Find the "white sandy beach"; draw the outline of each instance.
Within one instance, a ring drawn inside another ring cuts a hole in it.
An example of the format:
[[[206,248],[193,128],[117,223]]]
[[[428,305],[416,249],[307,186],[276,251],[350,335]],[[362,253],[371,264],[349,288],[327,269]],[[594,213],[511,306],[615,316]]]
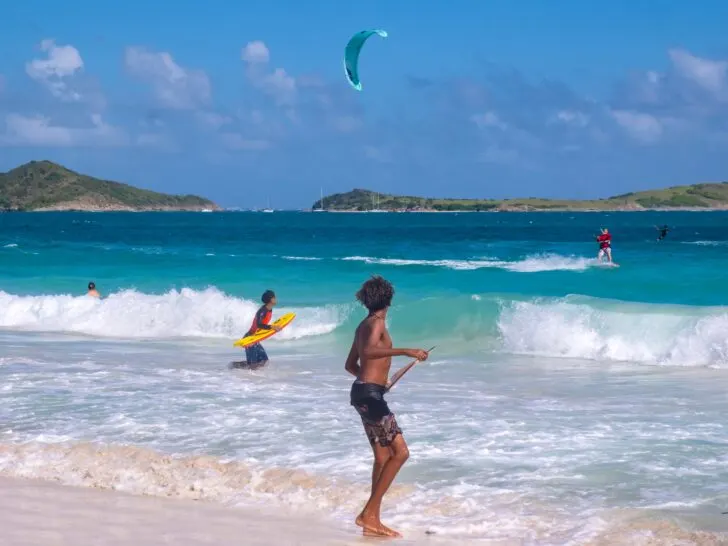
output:
[[[395,540],[362,537],[355,526],[344,528],[340,523],[317,520],[309,516],[272,512],[268,509],[232,508],[209,502],[134,495],[116,491],[62,485],[41,480],[0,477],[0,546],[137,546],[160,545],[192,546],[205,545],[268,546],[363,546],[379,544],[449,546],[467,543],[494,546],[520,546],[525,542],[518,539],[499,538],[462,541],[435,536],[418,536]],[[570,542],[586,546],[725,546],[728,542],[726,536],[682,528],[673,521],[648,518],[628,518],[597,537]]]
[[[180,546],[222,545],[349,545],[370,543],[368,539],[358,536],[354,525],[347,530],[308,518],[272,514],[268,512],[230,508],[210,503],[131,495],[119,492],[65,486],[38,480],[28,480],[2,477],[0,481],[0,543],[5,546],[138,546],[172,544]]]

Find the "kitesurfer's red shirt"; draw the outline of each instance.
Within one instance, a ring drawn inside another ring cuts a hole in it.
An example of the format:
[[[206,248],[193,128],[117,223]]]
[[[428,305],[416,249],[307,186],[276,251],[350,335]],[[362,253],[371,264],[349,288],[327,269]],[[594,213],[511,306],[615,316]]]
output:
[[[610,247],[611,245],[611,234],[607,233],[606,234],[602,234],[597,237],[597,240],[600,244],[600,249],[605,249]]]

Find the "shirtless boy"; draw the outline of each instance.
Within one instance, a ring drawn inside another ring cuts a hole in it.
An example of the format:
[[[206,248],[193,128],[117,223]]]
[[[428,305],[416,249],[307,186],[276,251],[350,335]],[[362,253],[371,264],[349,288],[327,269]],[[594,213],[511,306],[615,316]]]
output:
[[[356,377],[351,389],[351,403],[359,413],[374,454],[371,495],[363,510],[356,519],[356,524],[363,528],[365,535],[397,537],[402,535],[381,523],[380,516],[382,499],[394,480],[398,472],[409,456],[408,448],[394,415],[389,409],[384,397],[389,385],[388,380],[392,357],[405,356],[422,361],[427,359],[429,353],[420,349],[402,349],[392,348],[392,340],[386,328],[385,319],[394,294],[394,287],[382,277],[376,276],[365,282],[355,296],[368,309],[368,316],[359,324],[344,369]]]
[[[94,282],[89,282],[88,285],[88,290],[87,295],[93,297],[97,298],[101,298],[101,294],[97,291],[96,286]]]

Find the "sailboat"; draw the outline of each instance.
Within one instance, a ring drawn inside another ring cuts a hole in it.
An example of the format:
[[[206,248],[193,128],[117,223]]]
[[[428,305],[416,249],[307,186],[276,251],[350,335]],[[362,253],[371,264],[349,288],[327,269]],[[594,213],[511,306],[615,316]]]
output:
[[[270,200],[268,197],[268,207],[262,210],[264,211],[261,212],[268,213],[273,213],[274,211],[270,206]]]
[[[329,212],[324,208],[324,204],[323,191],[321,187],[320,199],[319,208],[313,209],[313,212]]]
[[[376,197],[376,208],[371,209],[369,212],[376,213],[383,213],[388,211],[384,210],[383,210],[379,208],[379,195],[377,192]],[[372,203],[374,207],[374,196],[372,196]]]

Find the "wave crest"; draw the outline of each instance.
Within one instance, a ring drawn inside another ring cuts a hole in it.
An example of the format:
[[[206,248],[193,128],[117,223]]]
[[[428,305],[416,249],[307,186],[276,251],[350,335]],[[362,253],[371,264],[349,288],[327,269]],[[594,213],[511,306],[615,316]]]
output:
[[[0,327],[34,331],[78,333],[106,337],[139,338],[174,338],[187,337],[238,338],[248,330],[258,306],[256,302],[226,295],[214,287],[200,291],[184,288],[159,295],[146,294],[133,290],[123,290],[100,300],[86,296],[75,297],[68,295],[19,296],[0,291]],[[275,337],[278,341],[330,333],[346,319],[347,309],[341,306],[325,306],[288,309],[281,308],[277,313],[297,312],[297,320]]]
[[[555,357],[579,358],[600,360],[644,362],[675,366],[728,366],[728,312],[721,308],[677,308],[670,306],[632,304],[621,302],[607,306],[603,301],[593,300],[588,304],[577,304],[566,299],[558,301],[511,302],[504,305],[498,319],[498,326],[503,350],[507,352]]]
[[[506,261],[486,258],[476,259],[440,259],[434,260],[382,258],[362,256],[353,256],[341,258],[342,261],[348,261],[363,262],[368,264],[396,266],[421,266],[440,267],[455,270],[474,270],[486,268],[496,268],[514,272],[527,273],[550,271],[581,271],[593,266],[599,265],[597,259],[573,256],[564,256],[556,254],[536,254],[514,261]]]

